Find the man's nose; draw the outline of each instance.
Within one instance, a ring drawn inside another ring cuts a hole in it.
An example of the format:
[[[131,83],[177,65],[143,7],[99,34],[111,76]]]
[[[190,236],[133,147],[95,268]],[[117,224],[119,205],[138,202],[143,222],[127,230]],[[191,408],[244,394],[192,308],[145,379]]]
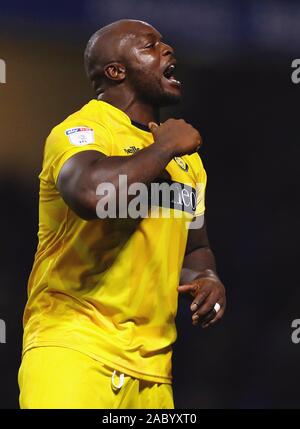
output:
[[[163,56],[170,55],[174,55],[174,49],[169,45],[165,43],[162,43],[162,52]]]

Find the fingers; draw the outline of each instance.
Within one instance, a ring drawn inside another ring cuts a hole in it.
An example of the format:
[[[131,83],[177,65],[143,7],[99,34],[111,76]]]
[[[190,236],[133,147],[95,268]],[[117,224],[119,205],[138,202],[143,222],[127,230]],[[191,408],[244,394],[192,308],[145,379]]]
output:
[[[199,320],[199,319],[196,314],[195,318],[194,316],[194,321],[192,317],[192,322],[195,326],[200,322],[202,327],[206,326],[210,321],[214,319],[217,313],[215,309],[214,308],[207,313]]]
[[[225,289],[222,283],[217,279],[202,278],[192,282],[189,284],[182,285],[178,287],[178,292],[182,294],[188,293],[194,297],[193,301],[190,308],[193,313],[192,316],[192,324],[195,326],[200,323],[203,328],[214,325],[217,321],[221,319],[224,313],[226,305],[226,298]],[[218,302],[219,308],[215,307]]]
[[[149,128],[153,135],[155,136],[157,130],[159,126],[157,123],[153,122],[149,122],[148,125]]]
[[[184,285],[180,285],[178,288],[178,292],[182,294],[189,293],[190,293],[194,292],[195,288],[195,284],[188,284]]]
[[[209,289],[204,285],[202,281],[198,281],[197,283],[182,285],[178,287],[178,291],[180,294],[184,294],[188,293],[192,295],[194,299],[190,307],[191,311],[195,312],[201,305],[210,293]]]
[[[190,307],[191,311],[196,312],[194,311],[198,310],[197,313],[200,311],[199,308],[203,303],[206,299],[209,294],[209,290],[203,288],[197,295],[192,303]],[[205,309],[207,306],[206,304],[206,306]]]
[[[192,284],[182,285],[178,287],[178,291],[180,294],[184,294],[188,293],[192,295],[195,298],[192,303],[190,307],[191,311],[196,311],[201,305],[208,295],[209,294],[209,290],[204,288],[199,292],[200,286],[201,288],[201,283],[196,284],[194,283]]]
[[[192,322],[194,326],[198,325],[200,323],[203,328],[214,325],[217,321],[221,319],[224,313],[225,309],[225,301],[223,297],[219,296],[216,297],[215,294],[211,293],[204,302],[202,300],[202,305],[200,304],[197,309],[192,316]],[[214,310],[215,303],[219,303],[220,309],[217,313],[215,309]]]
[[[204,328],[207,328],[214,325],[215,324],[223,317],[225,311],[225,307],[221,307],[221,309],[216,313],[214,309],[215,315],[215,316],[203,322],[201,326]]]

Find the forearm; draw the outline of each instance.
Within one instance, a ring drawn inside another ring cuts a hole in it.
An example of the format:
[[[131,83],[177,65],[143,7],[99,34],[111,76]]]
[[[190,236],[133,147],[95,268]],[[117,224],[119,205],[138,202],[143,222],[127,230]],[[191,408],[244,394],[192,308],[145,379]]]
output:
[[[81,213],[85,219],[92,219],[97,217],[96,208],[99,201],[105,193],[105,200],[109,201],[114,200],[117,212],[119,208],[118,205],[120,200],[119,196],[120,192],[125,192],[127,205],[135,195],[128,195],[128,188],[135,183],[141,183],[148,186],[160,176],[162,176],[166,166],[173,157],[172,149],[167,146],[154,143],[148,147],[139,151],[135,154],[131,156],[113,156],[109,157],[99,156],[92,158],[88,164],[82,167],[81,171],[77,170],[73,177],[78,180],[79,186],[74,183],[73,188],[79,190],[75,199],[76,205],[69,204],[77,213]],[[102,191],[98,186],[102,185],[104,190],[107,188],[105,184],[109,184],[111,191]]]
[[[173,154],[171,150],[166,146],[155,143],[143,149],[130,156],[126,157],[120,156],[114,156],[99,160],[93,164],[90,174],[92,183],[95,190],[100,183],[109,182],[113,184],[118,189],[120,175],[125,175],[127,179],[127,185],[129,186],[134,183],[142,183],[148,186],[155,179],[162,174],[167,164],[171,161]]]
[[[194,250],[185,256],[181,272],[180,280],[180,284],[187,284],[193,280],[200,277],[205,276],[217,276],[215,258],[213,253],[209,246],[205,246]]]
[[[59,174],[56,185],[66,204],[80,217],[87,220],[100,217],[97,209],[101,206],[100,213],[107,211],[101,209],[110,203],[117,216],[120,211],[123,218],[123,210],[136,195],[136,191],[132,189],[134,195],[129,195],[129,187],[133,184],[138,184],[137,191],[142,193],[144,187],[139,184],[147,186],[156,181],[165,180],[168,175],[165,168],[175,155],[179,156],[194,153],[201,144],[201,137],[198,131],[182,120],[169,119],[159,126],[153,123],[149,125],[154,139],[154,143],[130,156],[106,156],[95,150],[87,150],[74,155],[64,164]],[[126,201],[119,198],[121,190],[126,192]],[[148,205],[148,195],[143,195],[147,200]],[[121,207],[118,206],[122,200]],[[142,205],[143,201],[138,202]]]

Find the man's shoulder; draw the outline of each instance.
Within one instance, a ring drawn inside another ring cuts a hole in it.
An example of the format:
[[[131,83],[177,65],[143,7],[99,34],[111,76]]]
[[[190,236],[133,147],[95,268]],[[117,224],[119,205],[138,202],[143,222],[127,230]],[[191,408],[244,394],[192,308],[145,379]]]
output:
[[[97,131],[98,128],[102,130],[106,128],[105,113],[102,108],[96,100],[91,100],[81,108],[68,116],[62,121],[53,127],[50,132],[47,139],[51,139],[51,137],[59,138],[77,130],[91,129]]]
[[[109,156],[111,152],[112,140],[111,136],[107,128],[102,124],[101,113],[95,116],[95,107],[96,100],[92,100],[79,110],[73,113],[53,128],[46,139],[44,147],[44,157],[43,168],[44,176],[48,177],[48,172],[54,169],[57,173],[62,166],[61,162],[65,162],[68,158],[79,152],[86,150],[97,150]],[[55,182],[57,177],[55,172]]]

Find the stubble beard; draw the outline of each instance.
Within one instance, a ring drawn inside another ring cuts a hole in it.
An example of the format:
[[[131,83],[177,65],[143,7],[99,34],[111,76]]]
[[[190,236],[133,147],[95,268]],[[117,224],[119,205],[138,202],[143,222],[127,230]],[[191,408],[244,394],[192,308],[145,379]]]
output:
[[[176,104],[181,101],[181,95],[177,95],[164,89],[161,80],[155,75],[151,73],[146,73],[142,70],[135,70],[130,73],[129,80],[132,86],[138,97],[141,101],[154,107],[159,108]]]

